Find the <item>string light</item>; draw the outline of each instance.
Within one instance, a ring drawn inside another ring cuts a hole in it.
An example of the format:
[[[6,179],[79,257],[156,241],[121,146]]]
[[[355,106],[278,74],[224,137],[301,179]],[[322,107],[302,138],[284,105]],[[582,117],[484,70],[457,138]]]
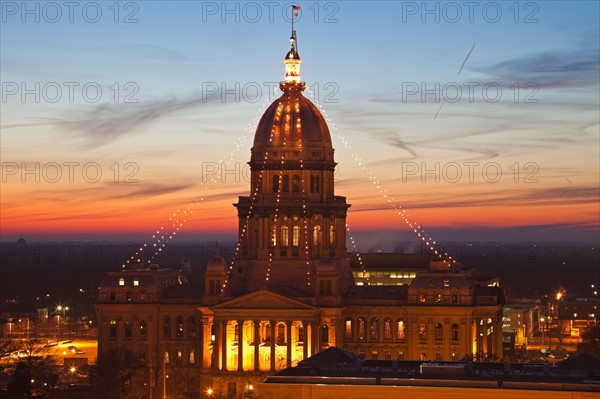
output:
[[[382,196],[386,202],[404,221],[419,238],[433,253],[441,258],[444,263],[455,264],[456,260],[446,252],[435,248],[436,242],[429,234],[415,223],[410,220],[410,216],[407,212],[392,196],[388,195],[387,189],[384,188],[379,179],[366,165],[363,159],[352,150],[348,141],[337,129],[334,122],[327,116],[327,114],[321,106],[318,101],[315,101],[316,105],[325,117],[330,127],[336,134],[338,138],[343,143],[345,148],[349,151],[352,157],[357,163],[361,170],[366,173],[373,186]]]
[[[352,235],[349,227],[347,223],[346,224],[346,230],[351,243],[358,262],[361,267],[363,274],[367,279],[367,284],[365,285],[369,285],[369,282],[370,276],[367,272],[361,256],[355,241]]]

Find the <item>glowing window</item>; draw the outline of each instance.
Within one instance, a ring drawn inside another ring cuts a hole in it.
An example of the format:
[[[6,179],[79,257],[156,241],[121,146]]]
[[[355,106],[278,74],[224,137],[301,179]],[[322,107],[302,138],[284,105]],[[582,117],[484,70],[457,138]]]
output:
[[[351,339],[352,337],[352,320],[350,319],[346,319],[345,324],[345,338],[347,339]]]
[[[299,226],[293,226],[292,237],[292,244],[294,247],[298,247],[299,245]]]
[[[419,326],[419,339],[422,340],[426,340],[427,336],[427,328],[425,323],[421,323]]]
[[[139,280],[135,279],[134,281],[133,279],[133,285],[135,286],[139,286]]]
[[[123,286],[125,285],[125,281],[124,278],[120,278],[119,281],[119,286]]]
[[[321,230],[320,226],[316,225],[313,229],[313,245],[320,245],[320,242]]]
[[[404,340],[405,338],[405,324],[403,320],[398,320],[397,323],[397,328],[396,332],[397,334],[396,336],[397,340]]]
[[[282,226],[281,229],[281,236],[282,246],[286,247],[287,246],[289,245],[289,228],[286,226]]]
[[[362,340],[365,338],[365,321],[363,318],[359,318],[358,321],[358,337],[361,341]]]
[[[384,339],[389,340],[393,339],[392,338],[392,321],[389,319],[385,319],[384,322]]]

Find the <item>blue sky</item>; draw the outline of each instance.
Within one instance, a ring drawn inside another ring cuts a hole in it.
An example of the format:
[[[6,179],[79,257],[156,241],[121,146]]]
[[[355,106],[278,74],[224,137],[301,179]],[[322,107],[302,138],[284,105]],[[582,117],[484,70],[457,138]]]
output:
[[[332,2],[299,1],[303,12],[296,24],[303,77],[311,88],[319,85],[319,100],[338,130],[332,133],[340,166],[338,192],[348,196],[358,229],[402,229],[402,220],[381,226],[386,217],[379,193],[369,191],[369,181],[337,136],[342,135],[402,204],[415,211],[415,218],[443,233],[454,226],[468,236],[469,229],[506,228],[541,229],[540,237],[561,239],[567,233],[576,239],[595,240],[598,235],[598,113],[599,3],[595,1],[473,2],[473,22],[465,2],[344,1]],[[40,220],[60,220],[65,229],[93,231],[97,219],[115,220],[113,231],[119,231],[122,216],[137,213],[146,220],[139,233],[159,224],[172,209],[195,200],[203,163],[228,158],[243,165],[249,158],[252,124],[268,101],[266,84],[283,79],[282,59],[289,46],[290,24],[282,14],[287,2],[206,2],[195,1],[77,2],[71,23],[67,7],[58,2],[62,16],[52,23],[56,10],[50,2],[2,2],[1,48],[2,86],[2,162],[98,162],[105,170],[115,162],[138,164],[140,184],[126,187],[102,181],[103,185],[24,183],[7,176],[1,202],[11,212],[3,221],[10,234],[47,234],[50,225],[36,224]],[[508,177],[511,165],[533,163],[539,168],[537,184],[525,185],[508,178],[492,185],[487,181],[424,182],[398,175],[404,161],[429,166],[439,162],[496,162]],[[210,217],[195,219],[190,231],[235,230],[234,197],[248,190],[246,182],[225,181],[211,187]],[[459,101],[441,103],[432,98],[406,94],[407,87],[440,87],[456,81],[463,91]],[[233,88],[237,85],[263,88],[259,101],[216,96],[204,102],[203,90],[210,86]],[[55,103],[42,93],[40,102],[6,90],[33,86],[57,83],[64,91]],[[78,88],[90,82],[103,88],[99,102],[90,103]],[[502,96],[499,102],[486,101],[478,87],[491,83],[499,85]],[[79,212],[65,213],[47,206],[58,201]],[[73,102],[68,99],[65,82],[78,83]],[[470,102],[465,90],[464,82],[479,84]],[[138,103],[122,103],[127,94]],[[92,24],[97,8],[103,14]],[[36,12],[25,14],[23,4]],[[514,84],[520,85],[516,102]]]

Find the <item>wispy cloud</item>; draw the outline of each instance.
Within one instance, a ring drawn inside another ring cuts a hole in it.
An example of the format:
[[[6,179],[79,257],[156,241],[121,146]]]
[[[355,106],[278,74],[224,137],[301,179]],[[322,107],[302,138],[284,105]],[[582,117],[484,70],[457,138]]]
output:
[[[599,81],[598,71],[600,67],[600,50],[596,48],[580,48],[578,49],[559,50],[552,52],[545,52],[514,58],[487,66],[473,68],[474,71],[488,74],[491,81],[503,82],[507,84],[532,82],[544,88],[568,88],[589,87],[589,85],[597,85]]]
[[[147,103],[117,104],[111,103],[99,105],[93,109],[85,112],[74,112],[70,118],[53,118],[42,122],[1,125],[0,129],[11,129],[44,126],[54,126],[77,135],[85,140],[83,147],[87,149],[100,147],[111,143],[128,134],[136,132],[153,122],[172,114],[182,111],[212,104],[222,103],[220,96],[207,96],[200,94],[184,99],[175,98]]]

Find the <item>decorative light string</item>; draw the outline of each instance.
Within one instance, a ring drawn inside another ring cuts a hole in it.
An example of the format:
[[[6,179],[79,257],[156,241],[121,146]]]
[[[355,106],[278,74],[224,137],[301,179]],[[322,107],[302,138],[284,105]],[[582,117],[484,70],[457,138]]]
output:
[[[355,254],[363,273],[363,276],[365,276],[367,280],[367,284],[365,285],[369,285],[369,283],[370,275],[367,275],[367,272],[361,256],[351,232],[349,227],[347,223],[345,225],[348,236],[353,247],[353,250]]]
[[[239,235],[233,257],[228,268],[226,278],[222,285],[221,292],[222,297],[226,292],[226,290],[234,263],[238,256],[241,245],[245,237],[249,236],[248,229],[249,223],[253,213],[253,209],[260,189],[262,185],[263,177],[268,157],[268,148],[266,148],[263,157],[262,164],[257,181],[254,187],[252,187],[252,191],[251,200],[248,211],[245,218],[244,225]],[[256,131],[259,120],[260,122],[260,117],[256,119],[256,123],[253,130]],[[269,141],[272,143],[274,131],[271,130]],[[263,108],[259,111],[261,115],[265,112]]]
[[[299,156],[301,183],[302,203],[303,219],[304,241],[306,268],[307,287],[310,288],[312,276],[311,269],[311,258],[309,250],[309,241],[310,233],[308,223],[307,195],[305,185],[305,177],[304,179],[305,172],[303,160],[304,160],[304,144],[302,138],[302,133],[299,136]],[[301,129],[301,121],[298,117],[297,123],[298,128]],[[297,114],[299,112],[299,105],[297,102],[296,107]]]
[[[170,240],[174,239],[176,235],[183,227],[188,215],[192,214],[195,207],[205,200],[205,196],[211,184],[219,183],[217,179],[214,175],[206,179],[203,175],[200,184],[201,197],[191,202],[184,210],[178,209],[172,214],[168,221],[153,233],[151,242],[142,244],[133,255],[128,258],[122,265],[122,268],[126,268],[130,263],[146,263],[151,264],[154,259],[160,254]],[[253,119],[245,129],[244,135],[238,136],[234,141],[235,150],[229,154],[229,159],[233,164],[235,156],[245,145],[248,135],[254,132],[255,126],[261,118],[258,116]],[[144,251],[148,248],[152,248],[154,251],[148,260],[144,259]],[[220,158],[218,165],[229,164],[229,161]],[[259,114],[260,116],[268,103],[267,101],[261,107]]]
[[[265,281],[269,282],[272,264],[274,256],[275,248],[277,245],[278,230],[279,206],[281,198],[281,194],[283,189],[283,174],[285,161],[286,137],[290,129],[289,121],[284,121],[283,143],[283,149],[281,152],[281,165],[278,178],[277,179],[278,182],[277,187],[276,200],[273,223],[271,233],[271,226],[268,226],[270,234],[269,257],[265,275]],[[278,122],[283,108],[281,103],[279,103],[276,113],[275,122]],[[289,110],[289,99],[286,108],[286,119],[290,119]],[[272,142],[273,135],[275,134],[275,125],[273,125],[271,132],[271,138],[270,142]]]
[[[435,248],[436,242],[431,236],[422,229],[418,228],[418,224],[411,221],[410,216],[402,206],[398,204],[394,198],[388,195],[387,190],[382,186],[381,182],[377,177],[366,165],[363,159],[354,152],[350,146],[348,141],[337,129],[334,122],[330,119],[325,111],[320,105],[318,101],[315,101],[316,105],[326,118],[329,127],[336,132],[337,136],[344,145],[358,165],[368,176],[375,189],[381,194],[388,204],[404,221],[430,250],[436,255],[440,256],[445,263],[456,263],[456,260],[445,251],[439,251]]]

